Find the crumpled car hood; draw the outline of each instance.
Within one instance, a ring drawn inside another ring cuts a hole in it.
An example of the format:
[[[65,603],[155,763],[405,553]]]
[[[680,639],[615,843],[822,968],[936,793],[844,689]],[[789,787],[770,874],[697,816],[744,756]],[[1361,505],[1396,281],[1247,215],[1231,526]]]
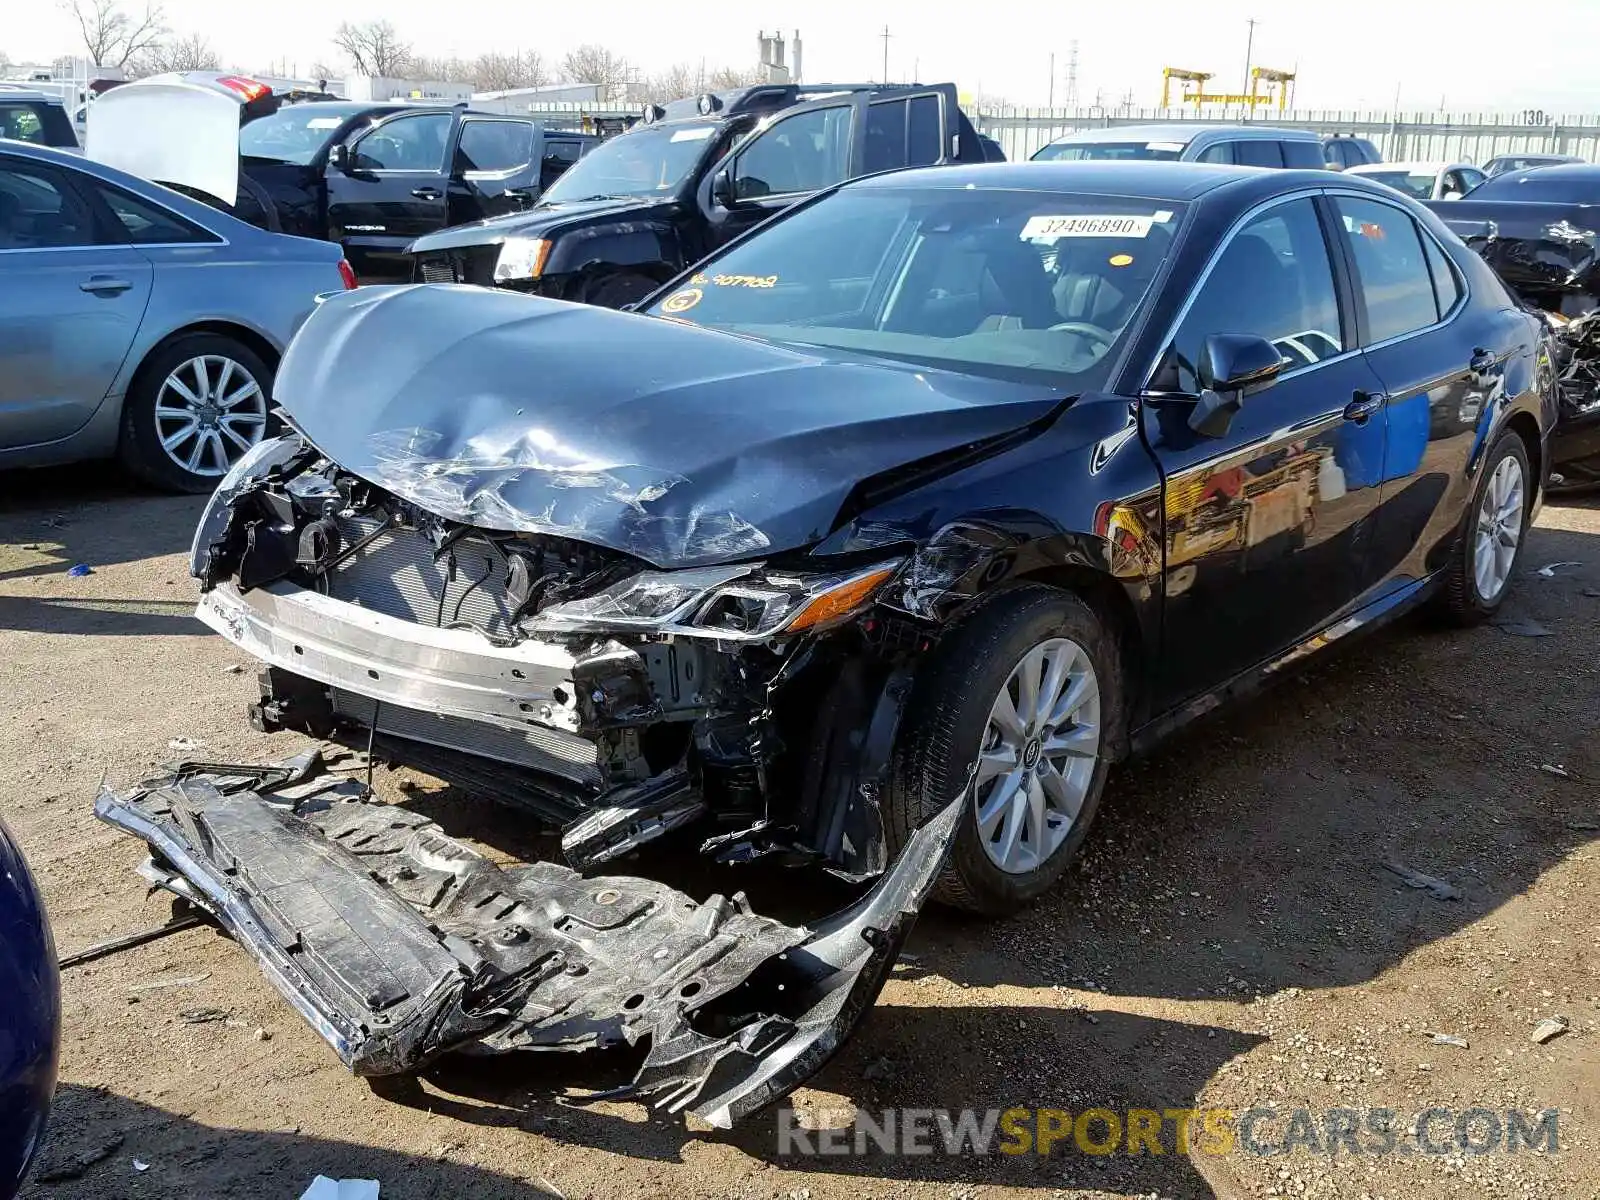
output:
[[[666,320],[473,287],[366,288],[330,299],[306,322],[282,362],[273,391],[299,430],[341,467],[437,515],[486,529],[559,535],[622,551],[664,568],[732,561],[800,547],[826,536],[853,486],[883,471],[1022,427],[1048,414],[1060,399],[1042,388],[773,344]]]

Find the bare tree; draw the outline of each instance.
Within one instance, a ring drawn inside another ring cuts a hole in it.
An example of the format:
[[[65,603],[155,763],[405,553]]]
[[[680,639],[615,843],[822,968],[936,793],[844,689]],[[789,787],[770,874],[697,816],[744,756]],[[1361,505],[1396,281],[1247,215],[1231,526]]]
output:
[[[409,57],[405,63],[405,69],[410,76],[416,79],[457,83],[470,83],[473,78],[471,64],[462,58],[452,56],[435,58],[421,57]]]
[[[542,57],[537,51],[521,51],[509,53],[486,53],[478,57],[473,64],[471,79],[478,91],[501,91],[542,86],[549,82],[549,74]]]
[[[63,7],[76,20],[87,56],[96,65],[126,68],[130,61],[154,46],[166,33],[163,11],[158,4],[148,1],[140,17],[123,10],[119,0],[62,0]]]
[[[193,33],[177,39],[154,43],[130,60],[127,66],[127,73],[134,78],[169,72],[209,70],[220,69],[220,60],[215,50],[202,34]]]
[[[715,69],[707,76],[707,90],[720,91],[750,86],[767,81],[766,72],[759,66],[755,66],[740,68],[723,66]]]
[[[357,74],[385,77],[399,77],[408,69],[413,58],[411,46],[401,39],[393,24],[387,20],[377,20],[359,24],[343,21],[335,32],[334,44],[348,57]]]
[[[671,100],[691,96],[704,89],[700,66],[678,62],[665,71],[651,77],[646,82],[646,94],[642,99],[651,103],[665,103]]]
[[[571,82],[598,85],[608,98],[624,89],[632,74],[632,66],[625,58],[598,44],[584,44],[567,53],[562,65],[563,72]]]

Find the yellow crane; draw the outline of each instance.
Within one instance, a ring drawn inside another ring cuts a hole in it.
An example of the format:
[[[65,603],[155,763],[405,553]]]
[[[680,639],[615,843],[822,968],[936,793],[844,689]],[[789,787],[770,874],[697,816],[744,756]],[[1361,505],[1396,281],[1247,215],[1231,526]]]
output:
[[[1163,69],[1162,109],[1173,106],[1173,82],[1178,84],[1176,99],[1177,104],[1192,104],[1197,108],[1203,105],[1247,106],[1253,108],[1275,106],[1282,112],[1288,109],[1296,73],[1265,67],[1253,67],[1250,73],[1250,92],[1241,94],[1205,92],[1205,85],[1215,74],[1168,66]]]

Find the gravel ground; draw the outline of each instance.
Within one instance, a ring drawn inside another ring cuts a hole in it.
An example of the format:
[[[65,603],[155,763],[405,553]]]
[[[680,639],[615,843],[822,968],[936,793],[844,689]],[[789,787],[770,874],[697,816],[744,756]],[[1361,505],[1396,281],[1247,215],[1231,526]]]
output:
[[[1258,1145],[1300,1138],[1294,1153],[1262,1155],[1205,1141],[1180,1154],[1167,1127],[1163,1153],[1088,1155],[1066,1138],[1052,1154],[780,1156],[775,1114],[719,1134],[628,1104],[564,1105],[563,1091],[625,1078],[629,1063],[555,1056],[444,1065],[416,1087],[374,1090],[349,1074],[228,941],[202,928],[66,972],[61,1080],[49,1141],[28,1198],[296,1198],[315,1174],[380,1179],[383,1200],[454,1196],[985,1197],[1037,1189],[1073,1196],[1600,1197],[1600,813],[1595,715],[1600,705],[1600,505],[1548,505],[1533,533],[1509,613],[1550,631],[1534,638],[1495,628],[1443,633],[1416,619],[1333,655],[1251,703],[1192,728],[1152,758],[1115,774],[1089,849],[1059,892],[1020,918],[986,925],[934,911],[919,924],[904,962],[854,1039],[793,1103],[801,1122],[836,1126],[852,1107],[1187,1109],[1274,1110],[1254,1128]],[[189,616],[195,591],[183,564],[200,501],[149,496],[96,467],[0,478],[0,649],[10,695],[0,727],[0,806],[41,879],[62,953],[167,917],[133,872],[143,848],[92,819],[90,801],[102,778],[124,785],[155,771],[177,735],[205,742],[207,757],[263,758],[298,748],[289,734],[263,740],[243,722],[254,670]],[[1557,1111],[1559,1152],[1460,1152],[1450,1116],[1433,1127],[1434,1155],[1402,1136],[1390,1154],[1327,1147],[1327,1109],[1393,1109],[1399,1124],[1428,1108]],[[519,840],[514,819],[420,781],[404,794],[390,773],[383,790],[505,849]],[[1386,861],[1446,882],[1455,899],[1407,886]],[[1543,1045],[1529,1040],[1536,1021],[1559,1014],[1571,1028]],[[222,1009],[227,1019],[188,1024],[180,1013]],[[1575,561],[1544,578],[1536,567]]]

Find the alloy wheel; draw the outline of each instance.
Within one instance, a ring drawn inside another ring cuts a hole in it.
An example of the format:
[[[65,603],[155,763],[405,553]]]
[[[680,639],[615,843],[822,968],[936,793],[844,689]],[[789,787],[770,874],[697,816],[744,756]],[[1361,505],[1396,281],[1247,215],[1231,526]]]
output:
[[[1483,603],[1493,603],[1499,596],[1510,576],[1522,532],[1525,498],[1523,471],[1519,459],[1507,454],[1496,465],[1485,487],[1477,517],[1472,563],[1475,587]]]
[[[173,369],[159,388],[154,409],[157,435],[166,454],[179,468],[200,476],[222,476],[233,462],[263,438],[267,423],[267,398],[257,379],[243,365],[224,355],[205,355],[189,359]]]
[[[1098,680],[1088,652],[1071,639],[1053,638],[1034,646],[1014,667],[991,707],[978,757],[973,786],[979,840],[993,865],[1010,874],[1024,874],[1040,868],[1060,846],[1076,823],[1092,783],[1101,744],[1101,698]]]

